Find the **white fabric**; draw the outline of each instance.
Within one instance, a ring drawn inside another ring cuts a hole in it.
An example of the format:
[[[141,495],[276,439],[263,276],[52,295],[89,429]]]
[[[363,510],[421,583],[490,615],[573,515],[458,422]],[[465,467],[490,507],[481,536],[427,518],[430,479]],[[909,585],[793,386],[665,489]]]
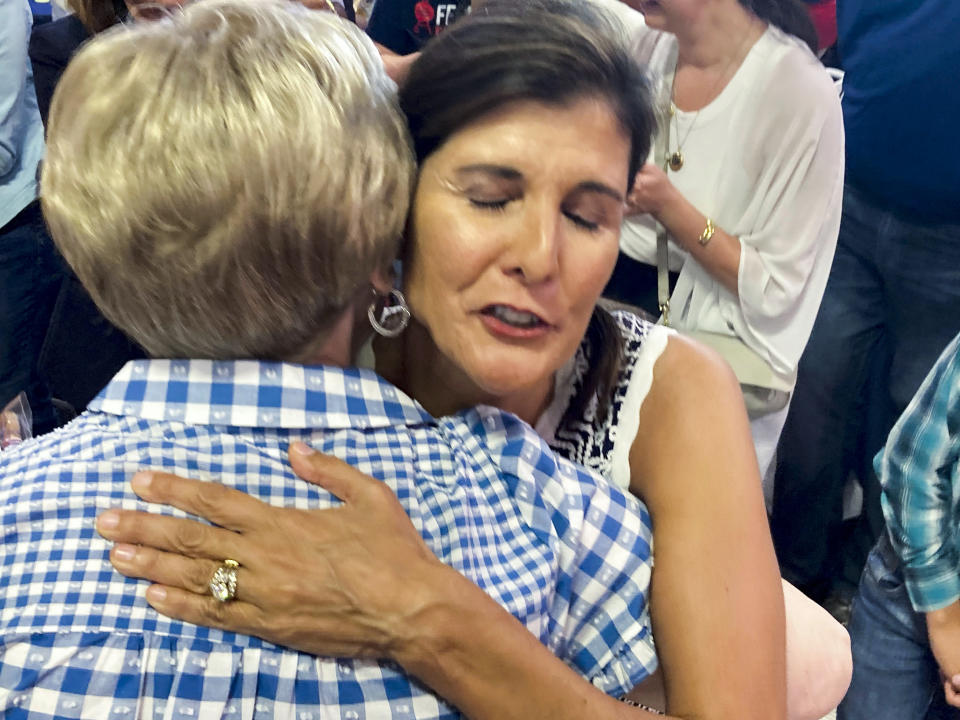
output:
[[[602,471],[605,461],[592,468],[620,488],[628,489],[630,484],[630,450],[639,431],[639,411],[652,385],[655,364],[666,347],[669,337],[674,334],[673,329],[660,325],[643,323],[644,331],[642,336],[633,335],[621,320],[621,332],[626,334],[627,349],[618,385],[613,391],[614,411],[617,419],[615,427],[611,427],[606,431],[613,440],[609,469]],[[576,386],[587,369],[582,347],[555,375],[553,398],[536,422],[535,431],[550,445],[556,447],[558,427],[572,399]],[[574,453],[571,459],[591,466],[588,460]]]
[[[821,64],[801,42],[770,26],[750,50],[740,68],[718,97],[699,112],[679,112],[671,123],[669,149],[674,150],[681,139],[685,165],[679,172],[669,172],[671,181],[699,211],[715,220],[716,225],[741,240],[738,298],[671,241],[669,268],[681,272],[671,299],[671,323],[679,329],[712,331],[736,336],[767,360],[775,372],[791,383],[817,313],[830,270],[839,227],[843,186],[844,140],[840,103],[833,83]],[[663,78],[672,74],[676,61],[676,38],[645,27],[641,15],[612,0],[594,0],[614,12],[624,24],[638,58],[649,65],[655,93],[665,107],[670,95]],[[651,216],[628,218],[622,228],[621,249],[633,259],[656,265],[656,224]],[[786,413],[778,412],[751,421],[761,472],[769,468]]]
[[[727,232],[740,238],[742,249],[739,273],[739,299],[677,248],[670,265],[682,270],[670,303],[675,326],[736,335],[766,358],[777,372],[792,378],[814,320],[829,272],[839,226],[843,178],[843,133],[840,103],[832,83],[817,59],[798,41],[769,27],[719,96],[698,113],[679,112],[671,132],[670,149],[677,148],[677,135],[683,140],[684,168],[669,175],[672,182],[694,206]],[[655,233],[651,220],[629,220],[624,223],[621,248],[637,260],[655,264]],[[652,73],[672,73],[672,67],[653,65],[674,56],[666,48],[676,43],[670,35],[658,34],[649,57]],[[655,33],[643,27],[635,32]]]
[[[639,415],[640,409],[652,385],[654,365],[666,347],[673,330],[660,325],[655,325],[649,330],[636,363],[623,403],[620,414],[619,431],[615,436],[611,479],[615,485],[624,489],[629,489],[631,476],[630,463],[630,450],[639,431]]]

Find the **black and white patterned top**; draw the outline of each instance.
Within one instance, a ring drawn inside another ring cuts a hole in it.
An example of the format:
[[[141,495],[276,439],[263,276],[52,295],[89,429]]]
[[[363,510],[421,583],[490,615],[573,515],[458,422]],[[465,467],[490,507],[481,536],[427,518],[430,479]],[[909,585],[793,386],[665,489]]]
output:
[[[574,358],[557,373],[553,400],[536,425],[536,429],[556,452],[595,471],[620,487],[629,487],[629,451],[638,430],[640,408],[652,382],[654,364],[662,352],[672,331],[665,327],[651,323],[629,312],[615,310],[612,314],[624,339],[624,353],[618,380],[612,392],[610,410],[602,420],[598,418],[596,398],[589,404],[583,418],[574,420],[564,417],[567,408],[582,386],[593,352],[586,338],[581,344]]]

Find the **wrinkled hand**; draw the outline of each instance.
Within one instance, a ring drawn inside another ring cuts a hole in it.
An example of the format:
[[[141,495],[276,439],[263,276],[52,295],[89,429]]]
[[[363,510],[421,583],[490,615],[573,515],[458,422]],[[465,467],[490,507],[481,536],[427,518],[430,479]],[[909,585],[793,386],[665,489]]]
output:
[[[627,203],[626,215],[651,214],[658,218],[664,208],[674,197],[676,190],[664,171],[655,164],[651,163],[645,163],[636,174],[633,188],[627,198]]]
[[[960,601],[956,601],[950,605],[942,609],[927,613],[928,634],[932,650],[937,661],[942,675],[946,700],[949,705],[960,708]]]
[[[295,442],[289,451],[293,469],[304,479],[321,486],[344,501],[343,506],[311,511],[275,507],[218,483],[185,479],[159,472],[138,472],[130,483],[138,496],[149,502],[171,505],[220,525],[214,527],[190,520],[133,511],[109,510],[96,520],[99,533],[116,544],[109,555],[115,568],[124,575],[152,580],[145,598],[159,613],[189,622],[257,636],[274,643],[318,655],[384,658],[408,641],[417,614],[430,604],[429,587],[438,587],[438,573],[451,572],[427,548],[389,487],[336,459]],[[208,592],[211,578],[225,557],[239,561],[237,598],[223,604]]]

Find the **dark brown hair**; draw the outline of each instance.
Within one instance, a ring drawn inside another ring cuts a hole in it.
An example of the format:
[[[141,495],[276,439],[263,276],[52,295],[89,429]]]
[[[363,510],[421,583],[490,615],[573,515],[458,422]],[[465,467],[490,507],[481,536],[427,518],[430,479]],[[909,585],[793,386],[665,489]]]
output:
[[[618,24],[589,3],[561,0],[490,0],[431,40],[413,66],[400,94],[401,107],[406,114],[418,159],[421,163],[452,135],[481,116],[513,102],[532,100],[560,108],[587,97],[606,100],[630,139],[627,185],[631,189],[636,172],[647,158],[655,123],[648,83],[643,72],[630,53]],[[581,417],[593,398],[598,397],[600,416],[604,418],[620,368],[623,341],[615,321],[605,310],[595,307],[586,335],[592,356],[587,377],[567,412]]]
[[[793,35],[808,45],[816,56],[818,49],[818,36],[807,6],[800,0],[739,0],[744,7],[759,18],[777,27],[784,32]]]
[[[68,5],[80,20],[91,35],[101,32],[125,19],[127,15],[127,9],[123,0],[68,0]]]

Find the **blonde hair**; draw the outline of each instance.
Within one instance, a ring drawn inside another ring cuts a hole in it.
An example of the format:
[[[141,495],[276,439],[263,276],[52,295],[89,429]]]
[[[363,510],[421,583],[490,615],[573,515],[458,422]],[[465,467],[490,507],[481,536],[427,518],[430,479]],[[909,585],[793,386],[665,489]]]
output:
[[[415,166],[406,126],[397,106],[395,85],[386,76],[374,46],[360,30],[330,13],[310,11],[286,0],[204,0],[163,21],[109,30],[84,47],[69,66],[53,100],[42,186],[43,211],[59,249],[106,316],[157,357],[290,359],[318,340],[353,302],[376,269],[385,268],[395,255],[410,200]]]

